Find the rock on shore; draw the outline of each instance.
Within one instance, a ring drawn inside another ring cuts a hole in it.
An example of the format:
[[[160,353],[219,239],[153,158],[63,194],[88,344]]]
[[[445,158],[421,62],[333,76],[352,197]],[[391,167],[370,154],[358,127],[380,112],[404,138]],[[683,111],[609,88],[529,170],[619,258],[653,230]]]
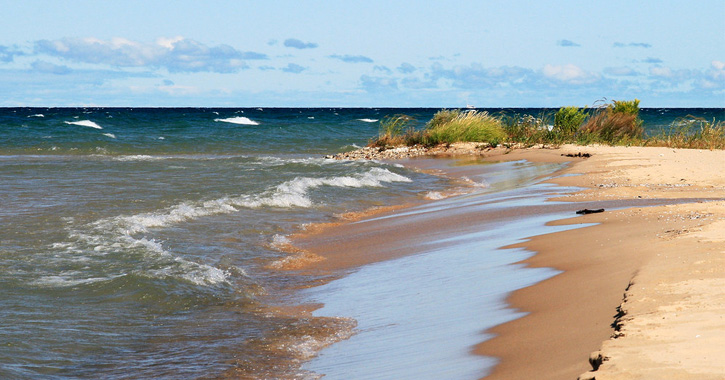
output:
[[[494,150],[504,150],[510,148],[498,147],[496,148],[486,143],[459,142],[461,143],[443,144],[434,147],[416,146],[402,146],[389,148],[381,147],[365,147],[353,151],[324,156],[328,159],[347,160],[390,160],[401,159],[424,156],[444,156],[467,155],[483,155]]]

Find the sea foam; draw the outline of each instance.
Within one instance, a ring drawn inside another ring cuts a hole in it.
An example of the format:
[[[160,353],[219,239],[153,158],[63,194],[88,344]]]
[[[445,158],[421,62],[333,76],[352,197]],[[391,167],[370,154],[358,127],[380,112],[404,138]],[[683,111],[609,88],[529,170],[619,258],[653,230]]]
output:
[[[94,122],[90,120],[84,120],[80,121],[65,121],[66,124],[73,125],[83,126],[98,129],[103,129],[101,126]]]
[[[214,121],[221,122],[243,125],[259,125],[259,123],[250,119],[246,117],[240,117],[242,116],[238,117],[234,117],[221,119],[220,118],[214,119]]]
[[[363,122],[371,123],[376,122],[379,120],[377,119],[364,118],[360,119],[356,119]]]

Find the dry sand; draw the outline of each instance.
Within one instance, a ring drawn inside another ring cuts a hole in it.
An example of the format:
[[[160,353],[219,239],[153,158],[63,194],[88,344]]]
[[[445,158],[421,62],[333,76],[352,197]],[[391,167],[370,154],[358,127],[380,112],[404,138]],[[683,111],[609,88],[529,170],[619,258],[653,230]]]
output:
[[[548,280],[516,292],[508,300],[511,306],[530,313],[524,317],[491,330],[496,336],[474,348],[476,353],[499,357],[502,361],[486,379],[573,379],[577,378],[618,379],[725,379],[725,360],[719,357],[725,346],[725,185],[725,151],[685,150],[662,148],[579,146],[567,146],[556,149],[483,150],[476,146],[473,153],[489,160],[572,161],[566,175],[552,180],[558,184],[584,187],[585,191],[563,198],[568,201],[584,202],[641,200],[651,198],[692,199],[691,203],[655,207],[618,209],[557,222],[562,223],[599,223],[595,226],[536,237],[519,245],[539,253],[525,262],[531,266],[553,267],[565,272]],[[342,240],[306,245],[311,252],[325,259],[309,263],[309,270],[331,270],[407,254],[404,233],[387,241],[376,240],[358,249],[368,255],[336,255]],[[590,372],[589,353],[600,350],[605,360],[596,372]],[[343,223],[330,236],[345,236],[347,225]],[[587,158],[561,156],[584,152],[592,155]],[[382,244],[387,247],[386,253],[376,249]],[[701,202],[697,199],[716,199],[710,202]],[[471,227],[460,221],[462,229]]]
[[[725,379],[725,359],[721,358],[725,341],[725,200],[725,151],[676,150],[665,148],[563,146],[560,150],[519,151],[512,157],[534,159],[542,154],[591,153],[592,157],[578,160],[567,172],[582,175],[557,178],[556,183],[588,187],[585,191],[566,198],[574,201],[646,198],[713,198],[721,201],[610,211],[558,223],[596,222],[597,226],[537,237],[522,245],[539,253],[527,262],[532,266],[550,266],[565,271],[560,275],[514,294],[509,300],[513,306],[532,313],[522,318],[496,328],[497,337],[480,345],[476,352],[502,357],[502,362],[488,379],[574,379],[579,373],[581,379]],[[600,350],[605,362],[593,372],[585,361],[586,352]]]

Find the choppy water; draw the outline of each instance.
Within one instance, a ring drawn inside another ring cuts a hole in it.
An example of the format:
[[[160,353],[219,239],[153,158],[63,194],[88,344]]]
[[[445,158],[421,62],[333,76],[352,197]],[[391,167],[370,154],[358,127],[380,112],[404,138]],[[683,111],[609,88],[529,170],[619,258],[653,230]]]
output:
[[[327,316],[302,318],[272,307],[296,302],[295,289],[315,282],[316,278],[290,275],[269,266],[290,255],[279,248],[287,235],[308,223],[332,221],[338,214],[398,203],[403,199],[443,190],[450,186],[446,180],[390,164],[371,162],[341,162],[321,159],[322,155],[363,146],[377,131],[377,119],[398,113],[410,114],[424,124],[436,109],[70,109],[22,108],[0,110],[0,360],[0,379],[131,378],[188,379],[243,375],[253,377],[304,376],[299,364],[313,355],[321,346],[348,336],[355,321]],[[652,126],[665,125],[685,114],[722,119],[723,109],[713,110],[643,110],[643,119]],[[535,116],[542,110],[527,110]]]

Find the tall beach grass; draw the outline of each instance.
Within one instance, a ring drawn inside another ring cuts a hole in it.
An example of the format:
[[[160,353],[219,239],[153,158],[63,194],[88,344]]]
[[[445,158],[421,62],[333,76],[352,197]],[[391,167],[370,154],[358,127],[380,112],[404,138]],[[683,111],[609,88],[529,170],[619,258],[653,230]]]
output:
[[[646,145],[655,146],[665,146],[675,148],[708,149],[725,149],[725,121],[709,121],[705,119],[689,116],[677,120],[670,126],[669,130],[662,130],[657,134],[647,139]]]
[[[505,140],[507,136],[504,130],[502,121],[498,118],[489,114],[488,112],[471,111],[449,110],[441,110],[435,114],[426,126],[423,132],[423,140],[426,145],[437,145],[442,143],[449,144],[456,142],[475,142],[488,143],[492,145],[496,145]]]
[[[584,145],[595,143],[609,145],[665,146],[676,148],[725,149],[725,121],[712,121],[691,117],[675,121],[670,128],[650,137],[645,137],[643,121],[639,117],[639,99],[607,102],[592,108],[562,107],[555,113],[542,113],[537,116],[514,114],[510,115],[504,114],[495,115],[479,111],[444,109],[439,111],[420,129],[413,128],[414,120],[406,115],[395,115],[381,120],[379,136],[371,141],[370,146],[385,148],[403,145],[416,145],[431,146],[461,142],[475,142],[494,147],[498,145],[527,147],[535,145],[554,146],[569,143]]]

